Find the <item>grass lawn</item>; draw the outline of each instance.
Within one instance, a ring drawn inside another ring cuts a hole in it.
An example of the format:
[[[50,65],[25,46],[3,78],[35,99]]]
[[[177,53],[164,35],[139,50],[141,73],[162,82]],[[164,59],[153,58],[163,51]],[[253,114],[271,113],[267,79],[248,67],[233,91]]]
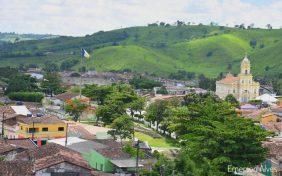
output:
[[[135,138],[136,136],[139,140],[143,141],[147,141],[151,147],[169,148],[176,147],[178,146],[174,145],[177,143],[172,139],[167,138],[163,137],[159,138],[153,138],[148,135],[138,132],[135,132]]]

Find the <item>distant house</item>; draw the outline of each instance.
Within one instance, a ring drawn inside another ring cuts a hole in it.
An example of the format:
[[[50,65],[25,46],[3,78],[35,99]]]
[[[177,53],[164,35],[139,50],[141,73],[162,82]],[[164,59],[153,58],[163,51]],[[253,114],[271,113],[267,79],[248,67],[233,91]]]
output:
[[[271,175],[275,175],[279,176],[282,175],[282,138],[271,138],[270,140],[263,143],[263,146],[269,150],[269,152],[267,158],[267,159],[262,166],[264,167],[264,174],[268,176]]]
[[[264,124],[272,122],[278,122],[279,120],[278,116],[276,114],[272,113],[268,113],[263,115],[262,115],[261,119],[261,123]]]
[[[264,103],[270,104],[274,104],[278,102],[278,99],[277,99],[273,96],[269,94],[264,94],[256,98],[256,100],[260,100]]]
[[[12,102],[11,101],[8,97],[3,96],[5,97],[0,97],[0,103],[4,104],[8,104]]]
[[[89,103],[90,101],[90,99],[82,95],[81,96],[77,93],[70,93],[66,92],[66,93],[59,94],[52,98],[51,97],[51,101],[52,101],[54,105],[58,105],[59,106],[64,107],[66,101],[67,101],[75,99],[79,99],[85,101],[83,102]]]
[[[262,127],[267,130],[275,133],[279,136],[281,137],[282,135],[282,122],[267,122],[269,123],[262,124]]]
[[[240,109],[246,111],[253,111],[258,110],[258,107],[254,105],[249,104],[245,104],[241,106]]]
[[[54,176],[65,175],[76,176],[81,175],[86,176],[95,175],[92,170],[88,164],[79,153],[59,145],[55,144],[47,144],[47,145],[40,147],[24,151],[16,155],[12,161],[0,161],[0,175],[18,176],[22,175],[27,176],[35,176],[50,175]]]
[[[122,144],[113,140],[85,140],[77,138],[78,139],[69,138],[71,142],[68,142],[67,147],[81,153],[83,156],[89,163],[91,167],[99,171],[111,173],[128,173],[133,172],[136,166],[136,160],[130,156],[132,155],[126,153],[122,151]],[[55,139],[48,142],[53,142],[64,146],[64,139]],[[140,164],[139,167],[143,167]]]
[[[36,79],[39,80],[43,80],[44,76],[43,74],[39,73],[30,72],[25,74],[32,76],[31,77]]]

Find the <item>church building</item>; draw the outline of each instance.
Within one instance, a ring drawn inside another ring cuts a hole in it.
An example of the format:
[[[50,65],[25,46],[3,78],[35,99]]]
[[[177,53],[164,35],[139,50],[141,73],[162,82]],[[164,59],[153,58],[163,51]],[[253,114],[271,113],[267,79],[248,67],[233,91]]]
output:
[[[223,99],[229,94],[231,94],[240,102],[247,102],[250,100],[254,99],[259,96],[259,91],[260,85],[259,83],[254,81],[251,72],[251,67],[249,59],[248,59],[246,55],[241,63],[241,70],[240,74],[236,77],[231,74],[232,73],[228,73],[225,78],[216,82],[216,95]]]

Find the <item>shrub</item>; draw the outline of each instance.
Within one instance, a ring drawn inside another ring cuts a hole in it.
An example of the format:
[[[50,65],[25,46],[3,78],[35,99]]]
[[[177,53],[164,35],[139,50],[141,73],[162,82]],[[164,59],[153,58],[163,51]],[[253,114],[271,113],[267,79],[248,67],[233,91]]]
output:
[[[37,102],[41,102],[41,101],[44,97],[44,95],[42,93],[38,92],[12,92],[8,94],[8,96],[11,100],[20,101]]]

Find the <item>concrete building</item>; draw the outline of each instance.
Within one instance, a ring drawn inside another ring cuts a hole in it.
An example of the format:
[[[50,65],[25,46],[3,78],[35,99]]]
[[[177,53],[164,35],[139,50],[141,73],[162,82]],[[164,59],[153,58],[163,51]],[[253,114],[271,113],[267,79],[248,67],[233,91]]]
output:
[[[259,83],[254,81],[251,72],[251,67],[249,59],[248,59],[246,55],[245,57],[241,63],[241,71],[236,78],[235,76],[234,76],[230,73],[227,74],[225,78],[216,82],[216,93],[219,97],[224,99],[228,94],[230,94],[234,95],[237,100],[241,102],[247,102],[250,100],[254,99],[259,96],[259,91],[260,85]]]

